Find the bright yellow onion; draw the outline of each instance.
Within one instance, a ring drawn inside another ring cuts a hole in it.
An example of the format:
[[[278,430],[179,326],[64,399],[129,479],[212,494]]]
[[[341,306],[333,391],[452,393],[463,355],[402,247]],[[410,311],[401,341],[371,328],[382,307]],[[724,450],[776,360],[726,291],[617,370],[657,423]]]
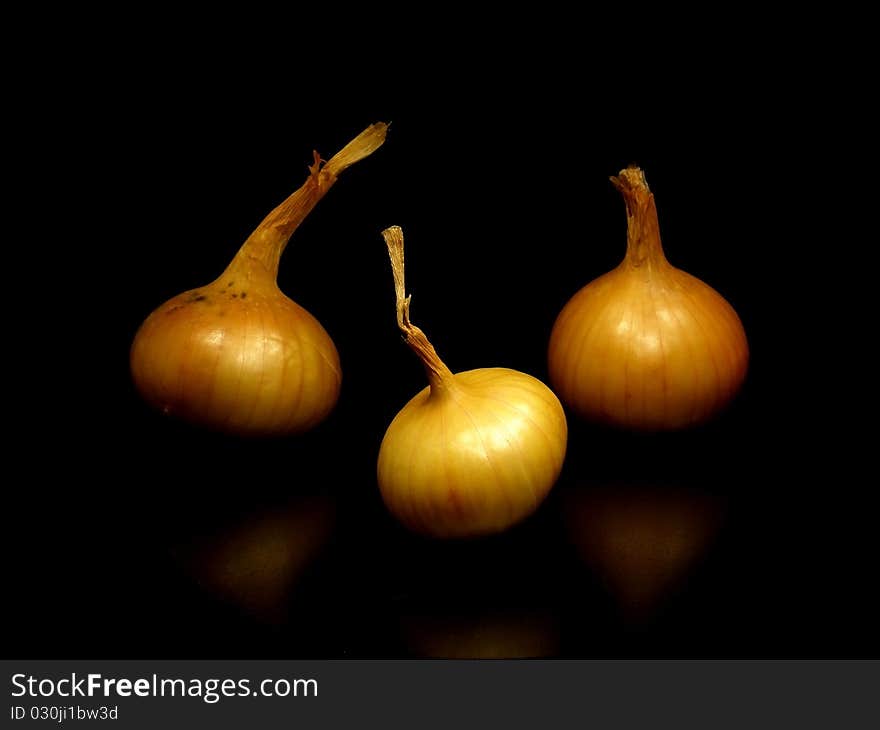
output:
[[[387,125],[380,123],[367,128],[324,165],[317,152],[306,183],[269,214],[248,238],[221,276],[209,285],[182,293],[163,304],[148,317],[137,332],[131,350],[131,370],[136,387],[146,401],[167,414],[201,426],[245,436],[275,436],[304,431],[316,425],[331,412],[339,396],[342,372],[334,342],[314,316],[284,295],[276,284],[281,254],[294,231],[334,183],[343,170],[372,153],[384,142]]]
[[[561,403],[547,386],[530,375],[507,368],[481,368],[453,374],[443,363],[422,331],[409,321],[409,298],[405,295],[403,234],[397,226],[382,231],[391,257],[396,290],[398,327],[424,365],[430,385],[409,401],[389,425],[380,448],[377,470],[379,487],[386,506],[407,528],[436,537],[467,537],[501,532],[534,512],[557,480],[566,452],[567,426]]]
[[[655,202],[640,168],[630,167],[611,180],[625,198],[628,221],[628,244],[625,258],[619,266],[585,286],[567,303],[556,320],[550,339],[548,359],[551,384],[564,403],[583,418],[626,428],[645,430],[673,430],[701,423],[713,417],[731,401],[745,379],[749,354],[745,332],[735,311],[721,295],[697,278],[669,264],[662,249]]]

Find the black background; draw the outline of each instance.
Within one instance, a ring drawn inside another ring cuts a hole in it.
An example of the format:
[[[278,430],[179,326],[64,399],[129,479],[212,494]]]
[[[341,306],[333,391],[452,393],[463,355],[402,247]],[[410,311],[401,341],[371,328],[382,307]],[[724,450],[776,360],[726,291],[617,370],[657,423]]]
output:
[[[858,358],[848,338],[852,300],[828,164],[850,136],[848,94],[820,71],[822,59],[794,59],[753,38],[749,54],[708,56],[711,42],[667,66],[648,56],[623,67],[615,54],[588,56],[571,45],[487,49],[463,37],[471,56],[408,70],[409,54],[388,48],[350,57],[314,86],[299,82],[320,64],[320,56],[300,55],[275,67],[282,77],[237,69],[236,57],[170,66],[136,62],[118,48],[53,72],[48,132],[21,144],[36,159],[22,183],[21,231],[40,245],[15,246],[17,278],[27,298],[12,326],[11,351],[23,353],[12,399],[23,404],[11,442],[22,466],[6,485],[13,498],[7,602],[12,615],[7,652],[28,657],[390,657],[419,655],[406,636],[412,617],[534,617],[553,628],[552,654],[563,656],[868,656],[879,651],[870,586],[876,579],[876,550],[869,530],[872,485],[851,459],[862,444],[840,391],[859,377],[841,364]],[[747,383],[733,406],[711,425],[685,433],[637,436],[570,421],[569,452],[562,480],[535,516],[506,534],[475,541],[440,543],[408,534],[383,509],[373,472],[379,443],[394,414],[425,384],[421,368],[396,333],[391,275],[380,230],[395,223],[405,230],[412,313],[453,371],[504,364],[546,379],[546,345],[555,316],[576,290],[618,263],[625,248],[625,210],[607,178],[632,161],[643,167],[657,200],[667,258],[718,289],[741,315],[753,351]],[[266,213],[304,181],[313,148],[327,157],[371,122],[392,122],[386,145],[347,172],[295,234],[282,260],[279,286],[320,320],[336,342],[343,366],[343,394],[331,418],[308,435],[271,442],[242,442],[165,420],[141,404],[128,377],[128,348],[140,321],[166,298],[214,279]],[[565,522],[570,493],[618,484],[652,491],[685,488],[725,504],[721,528],[698,562],[647,616],[629,620],[597,574],[580,560]],[[335,506],[330,534],[268,622],[198,583],[178,548],[222,536],[300,495],[318,494]],[[112,58],[124,64],[124,84],[107,69]]]

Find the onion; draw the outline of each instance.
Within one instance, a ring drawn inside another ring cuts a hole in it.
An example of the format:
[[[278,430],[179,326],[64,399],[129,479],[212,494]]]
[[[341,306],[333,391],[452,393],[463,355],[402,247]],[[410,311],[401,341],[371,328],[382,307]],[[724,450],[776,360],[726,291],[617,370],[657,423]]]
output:
[[[387,125],[380,123],[370,126],[324,165],[316,151],[307,182],[272,211],[248,238],[221,276],[209,284],[174,297],[155,310],[139,328],[131,348],[130,363],[135,386],[145,400],[163,412],[204,427],[247,436],[275,436],[305,431],[323,420],[335,406],[341,386],[341,369],[335,344],[316,318],[278,290],[277,277],[280,257],[291,235],[346,168],[374,152],[384,141]]]
[[[406,404],[388,427],[379,450],[377,473],[379,486],[386,506],[403,524],[415,531],[438,537],[466,537],[500,532],[531,514],[545,498],[560,473],[566,451],[567,425],[562,405],[550,389],[531,375],[503,367],[481,368],[453,374],[440,359],[423,332],[409,321],[409,298],[405,296],[403,233],[396,225],[382,232],[390,254],[395,283],[398,325],[406,341],[422,361],[430,384]]]
[[[551,385],[565,404],[586,419],[627,428],[646,430],[671,430],[695,425],[711,419],[731,401],[745,379],[749,353],[745,332],[735,311],[719,293],[698,279],[668,263],[661,246],[655,201],[639,168],[630,167],[611,180],[625,198],[628,220],[628,247],[622,264],[584,287],[565,306],[556,320],[550,339],[548,359]]]

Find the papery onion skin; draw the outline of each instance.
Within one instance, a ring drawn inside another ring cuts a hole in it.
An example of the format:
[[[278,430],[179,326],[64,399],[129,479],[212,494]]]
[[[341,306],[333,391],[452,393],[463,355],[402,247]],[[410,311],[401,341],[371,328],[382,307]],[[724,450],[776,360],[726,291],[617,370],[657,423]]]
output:
[[[132,348],[132,375],[143,398],[165,413],[197,425],[245,436],[283,435],[303,432],[325,419],[337,402],[341,385],[341,368],[335,344],[319,322],[306,310],[285,296],[267,273],[264,281],[258,282],[259,274],[242,272],[222,277],[209,286],[174,297],[147,318],[138,333]]]
[[[326,419],[338,400],[342,379],[338,353],[332,339],[315,317],[281,292],[276,283],[280,258],[293,232],[335,182],[341,171],[372,153],[384,142],[387,125],[378,123],[368,128],[324,164],[317,154],[307,182],[270,213],[246,241],[222,275],[208,285],[171,298],[151,314],[136,333],[130,353],[131,374],[138,391],[146,401],[164,413],[206,428],[246,437],[284,436],[306,431]]]
[[[561,403],[547,386],[530,375],[505,368],[482,368],[454,374],[451,391],[432,394],[430,385],[410,400],[392,421],[380,446],[377,474],[384,504],[401,522],[414,531],[440,537],[468,537],[500,532],[533,513],[551,490],[561,471],[566,449],[567,425]]]
[[[621,265],[585,286],[565,306],[554,324],[547,353],[551,385],[562,401],[578,415],[588,420],[627,429],[653,431],[682,429],[709,421],[727,406],[742,386],[748,367],[749,349],[743,325],[731,305],[716,291],[697,278],[669,264],[661,247],[654,199],[637,168],[630,168],[614,179],[626,198],[628,217],[628,252]]]
[[[409,300],[404,291],[402,231],[396,226],[383,231],[391,256],[397,295],[398,324],[408,344],[422,360],[430,385],[409,401],[392,421],[383,438],[377,464],[377,479],[384,502],[392,514],[411,530],[435,537],[448,538],[474,537],[503,531],[532,514],[550,492],[562,469],[567,443],[567,421],[560,401],[543,382],[527,374],[506,368],[481,368],[453,374],[441,360],[423,332],[409,321]]]

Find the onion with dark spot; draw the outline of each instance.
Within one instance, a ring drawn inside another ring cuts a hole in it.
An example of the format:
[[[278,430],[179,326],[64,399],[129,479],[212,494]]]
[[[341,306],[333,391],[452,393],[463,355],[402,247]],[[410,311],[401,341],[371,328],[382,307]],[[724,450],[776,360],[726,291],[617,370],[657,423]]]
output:
[[[200,426],[244,436],[276,436],[306,431],[327,417],[337,402],[342,378],[339,358],[333,341],[316,318],[281,292],[276,283],[280,258],[291,235],[346,168],[374,152],[384,141],[387,125],[378,122],[367,129],[324,164],[316,152],[307,182],[270,213],[249,237],[221,276],[209,285],[177,295],[154,311],[137,331],[131,350],[131,370],[135,385],[145,400],[165,413]]]

